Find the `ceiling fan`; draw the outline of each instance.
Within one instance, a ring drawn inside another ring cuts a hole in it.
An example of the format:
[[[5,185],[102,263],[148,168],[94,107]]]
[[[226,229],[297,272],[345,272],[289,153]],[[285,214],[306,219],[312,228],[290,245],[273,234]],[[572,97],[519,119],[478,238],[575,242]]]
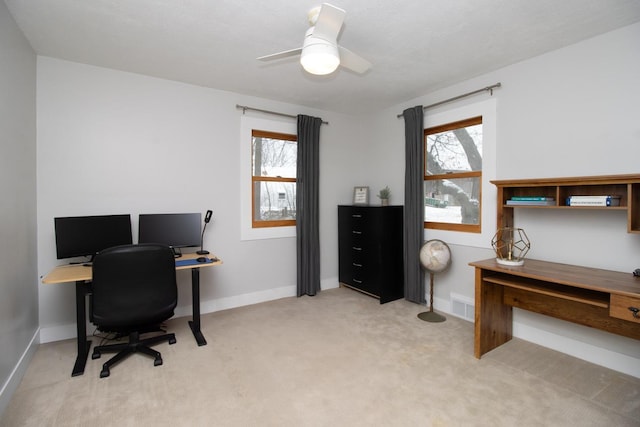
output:
[[[300,61],[304,69],[311,74],[324,75],[332,73],[340,66],[360,74],[364,73],[371,68],[371,63],[358,55],[337,44],[337,37],[342,27],[346,11],[324,2],[321,6],[315,7],[309,11],[308,16],[310,27],[305,34],[303,47],[289,50],[256,58],[262,61],[269,61],[299,55],[301,56]]]

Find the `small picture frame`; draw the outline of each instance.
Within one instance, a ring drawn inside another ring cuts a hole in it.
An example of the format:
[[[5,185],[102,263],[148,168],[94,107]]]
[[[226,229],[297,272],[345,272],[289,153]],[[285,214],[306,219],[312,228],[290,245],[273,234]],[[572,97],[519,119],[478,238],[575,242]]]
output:
[[[353,195],[353,205],[369,205],[369,187],[363,186],[359,186],[354,188]]]

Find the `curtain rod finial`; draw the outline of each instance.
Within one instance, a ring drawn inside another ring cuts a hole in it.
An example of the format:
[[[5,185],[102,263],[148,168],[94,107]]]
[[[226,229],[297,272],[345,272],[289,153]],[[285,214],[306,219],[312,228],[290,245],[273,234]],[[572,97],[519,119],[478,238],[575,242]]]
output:
[[[501,87],[501,83],[499,82],[495,84],[496,85],[486,87],[485,90],[490,92],[490,96],[493,96],[493,92],[494,88],[498,88]]]

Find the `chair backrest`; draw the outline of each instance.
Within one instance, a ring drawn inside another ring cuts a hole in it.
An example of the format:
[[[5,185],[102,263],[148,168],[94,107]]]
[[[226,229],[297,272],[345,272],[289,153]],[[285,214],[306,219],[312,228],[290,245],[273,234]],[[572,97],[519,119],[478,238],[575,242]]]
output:
[[[177,290],[174,254],[170,247],[156,244],[120,245],[101,251],[94,257],[92,274],[91,321],[96,325],[108,330],[116,331],[128,329],[132,330],[160,323],[172,317],[177,303]]]

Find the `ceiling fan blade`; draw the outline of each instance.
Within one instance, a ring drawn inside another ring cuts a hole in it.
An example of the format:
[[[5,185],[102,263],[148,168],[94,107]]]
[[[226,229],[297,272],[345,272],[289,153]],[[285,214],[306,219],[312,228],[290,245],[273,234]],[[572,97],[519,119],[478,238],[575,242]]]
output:
[[[316,21],[314,25],[313,36],[325,39],[326,40],[335,42],[343,24],[346,12],[343,10],[327,3],[323,3],[321,7]]]
[[[302,50],[302,48],[295,48],[297,49],[293,49],[280,52],[268,55],[262,56],[257,58],[257,60],[266,61],[274,60],[293,56],[301,54]]]
[[[359,74],[363,74],[371,68],[372,64],[368,61],[360,56],[345,48],[338,46],[340,58],[340,65]]]

